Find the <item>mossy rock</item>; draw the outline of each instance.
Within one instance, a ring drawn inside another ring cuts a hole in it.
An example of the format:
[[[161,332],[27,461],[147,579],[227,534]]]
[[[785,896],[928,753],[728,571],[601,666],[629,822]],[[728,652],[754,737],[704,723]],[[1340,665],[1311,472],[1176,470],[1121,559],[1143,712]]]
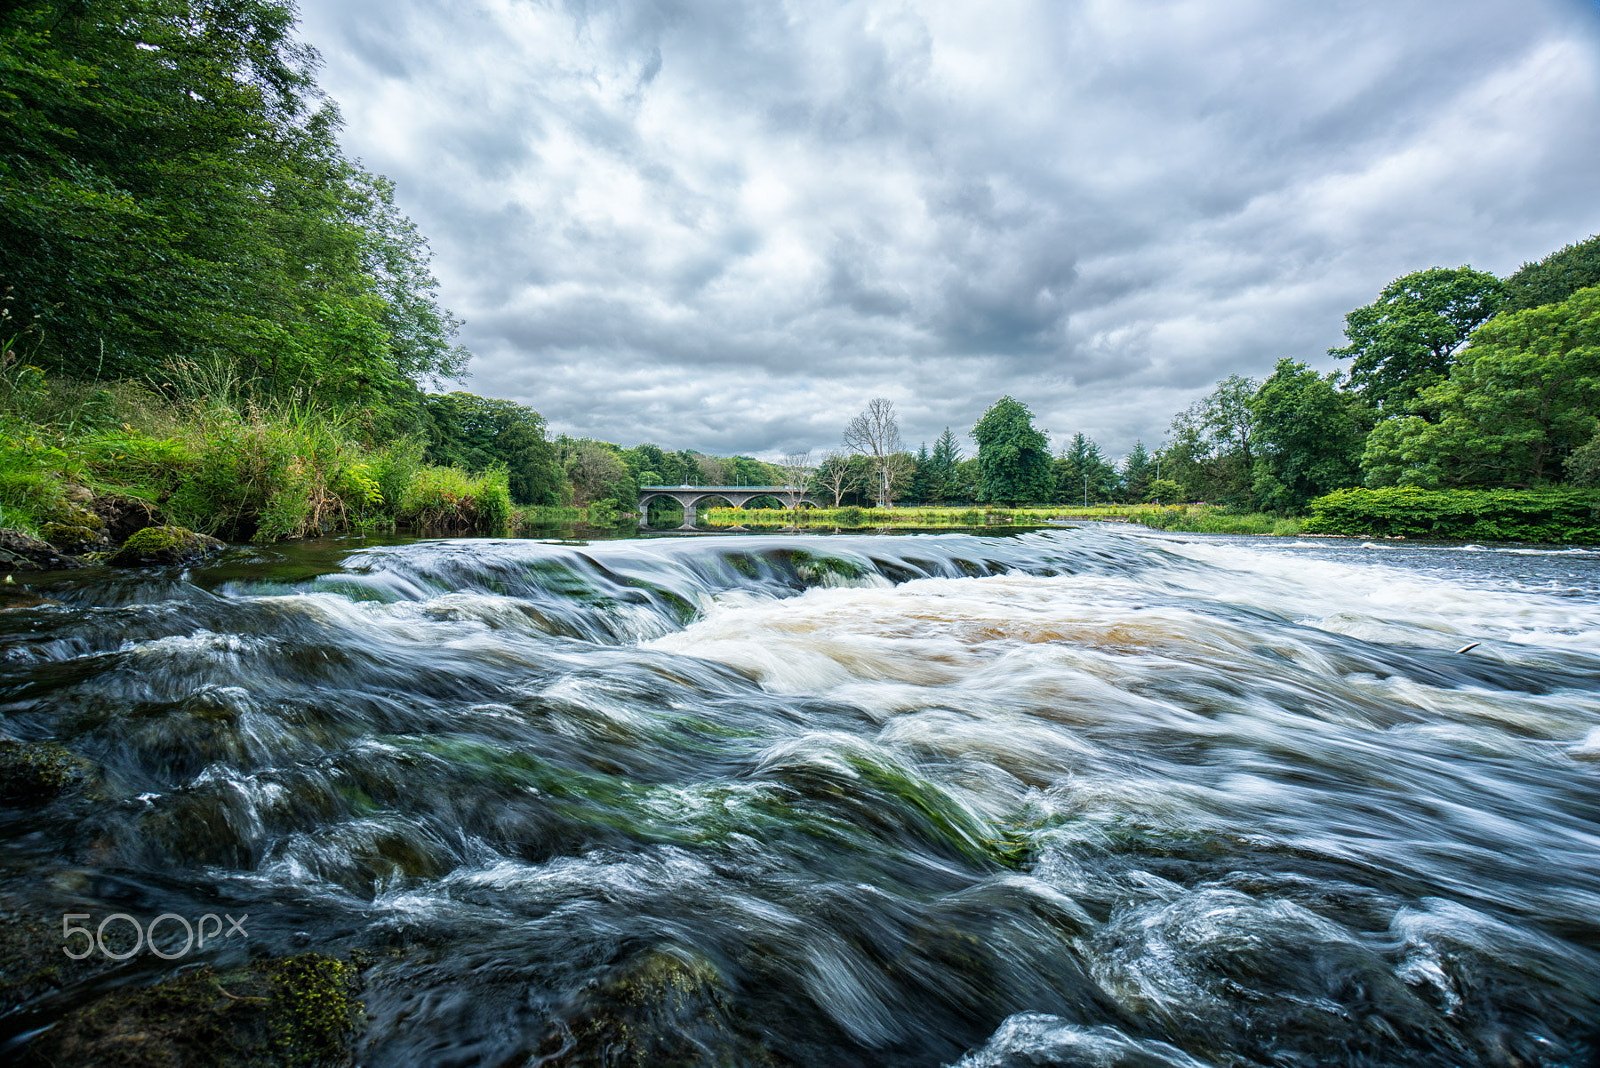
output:
[[[192,563],[224,548],[225,544],[217,539],[176,526],[161,526],[142,529],[129,536],[120,548],[108,558],[109,565],[125,567],[146,566],[168,566]]]
[[[17,804],[36,804],[48,801],[66,790],[80,778],[84,763],[61,745],[49,742],[25,742],[12,739],[0,739],[0,803]]]
[[[142,988],[116,990],[65,1017],[30,1044],[23,1063],[31,1065],[93,1064],[112,1068],[164,1068],[175,1065],[205,1065],[220,1068],[333,1068],[351,1064],[354,1041],[364,1016],[355,964],[314,953],[254,962],[245,967],[221,973],[207,965]]]
[[[91,526],[68,523],[51,523],[43,526],[40,532],[46,542],[66,553],[79,554],[102,547],[106,542],[102,531]]]
[[[715,965],[679,950],[653,950],[626,965],[598,987],[585,993],[567,1012],[536,1052],[536,1062],[549,1068],[690,1068],[696,1066],[775,1068],[782,1063],[737,1019]]]

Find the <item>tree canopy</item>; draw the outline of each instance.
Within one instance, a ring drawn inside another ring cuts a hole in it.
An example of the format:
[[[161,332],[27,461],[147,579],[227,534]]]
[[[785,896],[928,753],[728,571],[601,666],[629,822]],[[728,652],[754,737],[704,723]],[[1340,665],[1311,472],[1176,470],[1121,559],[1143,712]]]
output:
[[[1250,399],[1256,455],[1252,470],[1255,507],[1277,511],[1298,511],[1313,497],[1359,482],[1361,450],[1367,429],[1366,410],[1359,397],[1339,391],[1337,374],[1322,376],[1298,362],[1284,358]]]
[[[972,436],[978,442],[979,497],[984,500],[1012,504],[1050,499],[1052,486],[1050,457],[1047,436],[1032,425],[1033,415],[1026,405],[1008,396],[1003,396],[990,407],[974,426]]]
[[[1481,329],[1447,380],[1423,392],[1416,405],[1417,414],[1380,423],[1369,436],[1363,461],[1369,485],[1466,486],[1481,485],[1527,487],[1559,479],[1566,459],[1595,438],[1600,400],[1600,287],[1590,287],[1557,304],[1543,305],[1492,320]]]
[[[1526,263],[1504,281],[1505,294],[1504,311],[1514,312],[1566,300],[1580,289],[1600,285],[1600,234],[1564,247],[1534,263]]]
[[[0,12],[0,246],[0,284],[11,298],[8,328],[30,360],[53,373],[164,380],[175,363],[221,362],[247,387],[268,393],[301,388],[331,402],[371,406],[430,378],[458,374],[466,356],[453,342],[457,322],[438,305],[426,244],[394,205],[391,185],[344,158],[335,138],[340,118],[313,83],[315,54],[293,38],[294,6],[283,0],[20,0]]]
[[[1478,326],[1495,314],[1503,298],[1502,282],[1492,274],[1464,266],[1452,269],[1436,267],[1404,275],[1388,284],[1375,301],[1346,314],[1346,346],[1328,350],[1331,355],[1353,359],[1351,380],[1365,399],[1388,415],[1399,414],[1417,393],[1447,375],[1452,358]]]

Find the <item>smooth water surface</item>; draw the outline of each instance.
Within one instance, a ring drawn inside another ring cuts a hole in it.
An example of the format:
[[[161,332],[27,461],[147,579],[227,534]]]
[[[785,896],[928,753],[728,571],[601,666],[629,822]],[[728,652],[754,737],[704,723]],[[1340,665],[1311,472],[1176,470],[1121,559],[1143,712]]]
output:
[[[1190,536],[1089,527],[1013,536],[731,536],[567,544],[486,540],[242,549],[195,572],[83,572],[13,595],[1,615],[4,733],[62,742],[96,768],[96,790],[3,816],[0,889],[40,914],[249,912],[251,952],[361,952],[368,1019],[359,1059],[372,1065],[743,1064],[842,1066],[1159,1065],[1592,1065],[1600,1039],[1600,552],[1420,547]],[[177,968],[145,953],[105,976],[13,1010],[10,1034],[45,1026],[110,983],[150,981]]]

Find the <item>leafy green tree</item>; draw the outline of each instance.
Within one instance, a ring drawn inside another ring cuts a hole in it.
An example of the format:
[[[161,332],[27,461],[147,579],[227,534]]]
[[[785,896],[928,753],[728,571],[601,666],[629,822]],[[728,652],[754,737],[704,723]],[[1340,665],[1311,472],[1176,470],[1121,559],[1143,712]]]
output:
[[[1591,441],[1600,423],[1594,413],[1600,405],[1600,287],[1590,287],[1557,304],[1544,305],[1494,319],[1480,330],[1447,380],[1423,392],[1414,406],[1416,414],[1379,423],[1369,437],[1363,461],[1368,486],[1407,485],[1442,487],[1478,485],[1528,487],[1560,480],[1565,459]]]
[[[307,393],[320,400],[372,412],[414,395],[407,387],[458,374],[466,354],[452,343],[457,322],[438,306],[426,245],[394,206],[391,186],[345,159],[337,145],[338,113],[321,100],[311,75],[315,54],[294,39],[294,7],[285,0],[23,0],[5,5],[0,24],[0,286],[12,293],[14,327],[24,332],[30,359],[51,371],[71,375],[171,379],[198,365],[224,365],[242,390]]]
[[[977,457],[960,460],[955,466],[948,500],[963,503],[970,503],[980,500],[979,489],[981,478],[981,470]]]
[[[476,473],[498,466],[508,470],[508,486],[514,503],[553,505],[561,502],[564,475],[551,443],[545,438],[545,422],[538,412],[508,400],[485,398],[461,391],[443,395],[427,395],[421,399],[426,416],[427,447],[424,458],[430,463],[461,467]]]
[[[1360,482],[1360,462],[1367,426],[1366,409],[1359,397],[1339,391],[1336,372],[1323,377],[1302,364],[1286,358],[1279,361],[1275,369],[1251,399],[1256,449],[1253,471],[1256,508],[1283,512],[1300,511],[1311,498]]]
[[[1032,412],[1024,404],[1004,395],[992,405],[974,426],[972,436],[978,442],[979,499],[1013,505],[1048,500],[1051,492],[1051,467],[1047,436],[1032,425]]]
[[[1331,355],[1353,359],[1351,380],[1367,402],[1389,416],[1401,412],[1420,391],[1446,377],[1454,356],[1478,327],[1496,313],[1503,299],[1503,285],[1494,275],[1464,266],[1453,269],[1435,267],[1403,276],[1386,285],[1376,301],[1346,314],[1346,346],[1328,350]]]
[[[1600,484],[1600,429],[1586,443],[1573,451],[1565,466],[1565,473],[1568,481],[1574,485],[1584,487]]]
[[[560,463],[572,488],[572,499],[575,504],[587,505],[606,500],[613,501],[618,507],[631,508],[637,504],[638,488],[622,456],[622,450],[614,444],[586,439],[573,439],[563,435],[556,442]]]
[[[1148,486],[1144,500],[1158,504],[1173,504],[1183,499],[1183,486],[1173,479],[1161,478],[1151,480]]]
[[[1247,506],[1251,500],[1254,458],[1255,413],[1251,405],[1259,384],[1248,378],[1234,374],[1221,381],[1210,394],[1176,416],[1171,426],[1172,441],[1162,452],[1165,474],[1184,486],[1184,497],[1233,506]]]
[[[1600,285],[1600,234],[1567,246],[1535,263],[1526,263],[1504,281],[1505,299],[1502,311],[1513,312],[1566,300],[1580,289]]]

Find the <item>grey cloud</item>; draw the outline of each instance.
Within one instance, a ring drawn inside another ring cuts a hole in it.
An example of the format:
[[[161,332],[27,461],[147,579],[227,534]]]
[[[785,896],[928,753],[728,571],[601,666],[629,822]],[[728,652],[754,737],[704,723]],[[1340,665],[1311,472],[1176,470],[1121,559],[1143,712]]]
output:
[[[1011,7],[886,1],[790,4],[488,1],[447,7],[413,0],[326,0],[305,10],[304,34],[325,56],[322,83],[344,107],[350,150],[397,181],[399,201],[433,242],[444,300],[466,319],[475,390],[531,403],[561,429],[620,440],[763,454],[834,444],[845,420],[874,394],[897,399],[907,441],[932,440],[946,424],[963,432],[1001,392],[1028,402],[1059,444],[1081,428],[1113,452],[1160,440],[1171,415],[1227,373],[1263,374],[1284,354],[1327,368],[1346,312],[1408,269],[1465,262],[1503,272],[1600,228],[1591,179],[1600,163],[1600,14],[1579,0],[1424,0],[1403,6],[1359,0],[1307,6],[1191,0],[1110,5],[1045,1]]]

